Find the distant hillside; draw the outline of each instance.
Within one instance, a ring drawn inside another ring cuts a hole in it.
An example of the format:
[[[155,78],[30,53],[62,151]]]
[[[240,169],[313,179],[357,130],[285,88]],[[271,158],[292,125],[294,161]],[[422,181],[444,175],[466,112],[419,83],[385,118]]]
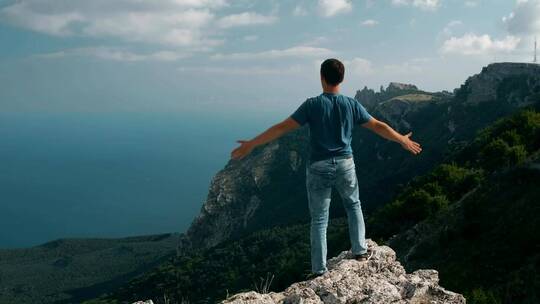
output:
[[[148,297],[163,300],[163,295],[179,298],[185,296],[192,300],[221,299],[228,293],[252,287],[253,281],[269,272],[277,274],[274,289],[298,281],[308,268],[308,235],[305,230],[309,219],[305,186],[305,164],[309,151],[306,127],[257,149],[242,161],[231,160],[212,180],[206,201],[187,232],[180,237],[179,257],[172,259],[176,245],[176,235],[108,240],[63,240],[28,249],[0,251],[0,303],[66,303],[79,302],[105,292],[109,295],[90,303],[115,303]],[[411,85],[392,84],[383,92],[373,93],[382,99],[372,103],[370,112],[403,132],[413,130],[413,138],[423,144],[423,153],[414,158],[394,143],[390,143],[358,127],[353,133],[353,146],[363,207],[367,211],[369,236],[378,240],[385,240],[453,208],[464,193],[481,186],[483,178],[492,179],[491,175],[477,174],[483,167],[469,166],[455,169],[451,163],[441,167],[441,163],[459,159],[456,155],[463,152],[481,129],[525,107],[536,106],[540,100],[540,65],[502,63],[490,65],[468,80],[452,94],[447,92],[431,93],[422,91]],[[532,152],[512,142],[514,134],[507,134],[483,152],[481,159],[492,159],[491,168],[497,168],[496,156],[514,157],[521,162],[523,154],[530,158]],[[419,184],[424,190],[416,193],[410,186],[419,180],[415,176],[428,176],[421,181],[446,175],[457,177],[463,184]],[[349,245],[342,220],[335,220],[334,236],[329,236],[332,248],[345,251]],[[334,192],[331,214],[335,219],[345,216],[338,195]],[[500,297],[501,293],[495,290],[498,282],[485,287],[487,296]],[[477,285],[449,285],[454,290],[468,292]],[[399,255],[410,249],[396,243]],[[438,263],[447,257],[440,254],[433,263]],[[442,281],[453,276],[441,272]],[[460,262],[459,266],[468,267],[473,264]]]
[[[523,112],[514,117],[497,123],[491,128],[478,134],[479,130],[526,107],[538,107],[540,90],[540,67],[535,65],[494,64],[469,79],[452,97],[448,93],[432,94],[423,92],[407,93],[376,104],[372,112],[402,129],[410,127],[424,148],[423,156],[414,158],[392,145],[366,133],[355,133],[355,157],[359,164],[357,174],[365,197],[381,203],[370,206],[376,211],[368,216],[368,236],[383,241],[424,221],[430,221],[451,211],[475,189],[487,187],[500,170],[506,171],[534,160],[540,133],[536,133],[535,112]],[[124,300],[161,297],[165,294],[174,298],[186,297],[192,301],[204,303],[225,297],[226,293],[253,288],[253,281],[269,272],[276,275],[274,290],[278,290],[289,283],[301,280],[303,273],[309,270],[309,236],[307,232],[307,202],[302,201],[305,191],[301,168],[305,164],[304,129],[257,150],[244,161],[238,162],[231,161],[214,179],[206,202],[184,239],[181,257],[133,280],[118,291],[94,303],[113,303]],[[452,285],[448,280],[444,286],[467,294],[472,303],[490,303],[504,297],[495,283],[484,286],[477,282],[497,274],[496,269],[487,265],[487,271],[478,272],[478,280],[467,281],[461,277]],[[329,231],[329,256],[335,250],[345,250],[349,247],[344,220],[334,220]],[[466,85],[479,79],[487,79],[496,83],[489,102],[472,103],[468,98],[479,87]],[[511,191],[485,189],[503,199],[505,193],[523,194],[523,206],[533,207],[535,192],[527,188],[534,179],[516,183]],[[467,251],[455,256],[434,255],[439,262],[451,264],[467,257]],[[400,256],[416,243],[413,239],[396,244]],[[533,117],[529,128],[520,128],[520,117]],[[472,270],[480,260],[466,260],[461,266]],[[533,220],[531,225],[516,226],[517,231],[526,236],[525,230],[536,225]],[[340,201],[336,198],[333,202],[334,216],[339,217]],[[514,262],[520,263],[529,256],[520,250]],[[441,272],[442,281],[457,278],[446,272]],[[475,244],[471,242],[463,248],[473,252]],[[438,268],[426,263],[421,267]],[[485,261],[496,262],[497,256]],[[428,254],[428,248],[417,252]],[[506,134],[501,126],[509,126]],[[537,168],[536,164],[530,162],[530,168]],[[454,275],[462,269],[454,267]],[[437,231],[435,224],[428,229]],[[528,266],[524,263],[511,266]],[[467,164],[466,160],[479,164]],[[511,278],[501,277],[503,281]]]
[[[384,140],[360,127],[353,132],[353,148],[360,188],[360,196],[367,214],[390,200],[402,184],[407,183],[412,177],[426,173],[446,158],[450,151],[459,147],[473,138],[478,130],[485,127],[499,118],[510,114],[538,99],[540,92],[540,66],[530,64],[496,63],[484,68],[480,74],[471,77],[453,94],[446,92],[430,93],[419,90],[414,86],[393,83],[381,92],[373,93],[370,110],[373,115],[387,122],[402,132],[413,131],[413,138],[423,145],[423,153],[415,157],[403,151],[399,145]],[[184,237],[183,248],[211,247],[227,239],[240,237],[259,229],[308,221],[305,182],[305,164],[309,152],[307,126],[266,145],[256,148],[251,155],[240,161],[231,160],[212,180],[206,201]],[[339,196],[334,192],[331,215],[337,218],[344,215]],[[472,96],[481,96],[482,102],[472,102]],[[358,98],[369,95],[356,94]]]
[[[440,272],[441,286],[466,295],[469,304],[502,303],[538,303],[539,237],[532,232],[540,230],[540,189],[537,184],[540,177],[540,105],[537,110],[524,111],[496,123],[479,134],[475,140],[449,155],[448,162],[439,165],[427,174],[416,178],[400,191],[393,201],[377,211],[368,219],[367,236],[384,242],[390,238],[389,245],[397,251],[399,259],[409,272],[421,268],[433,268]],[[170,299],[185,299],[197,303],[213,303],[237,292],[257,289],[260,279],[275,275],[270,290],[278,292],[294,282],[302,281],[309,270],[309,224],[271,228],[253,233],[237,240],[223,242],[213,248],[192,251],[133,280],[115,292],[89,304],[128,303],[135,300],[152,298],[156,303],[163,303],[163,295]],[[350,247],[345,217],[331,221],[328,231],[329,258]]]
[[[452,170],[445,170],[447,174],[432,174],[416,180],[402,195],[370,219],[380,227],[386,223],[386,227],[374,231],[387,235],[397,232],[389,241],[409,270],[421,267],[433,267],[439,270],[442,284],[468,294],[470,298],[480,303],[482,298],[488,303],[538,303],[540,299],[540,238],[536,232],[540,230],[540,105],[536,111],[527,111],[500,121],[482,132],[474,142],[456,155]],[[422,214],[420,207],[429,212]]]
[[[178,238],[177,234],[164,234],[162,235],[134,237],[115,239],[62,239],[46,243],[32,248],[0,250],[0,303],[5,304],[14,303],[78,303],[85,299],[94,297],[117,287],[133,277],[150,269],[163,262],[168,258],[174,256]]]

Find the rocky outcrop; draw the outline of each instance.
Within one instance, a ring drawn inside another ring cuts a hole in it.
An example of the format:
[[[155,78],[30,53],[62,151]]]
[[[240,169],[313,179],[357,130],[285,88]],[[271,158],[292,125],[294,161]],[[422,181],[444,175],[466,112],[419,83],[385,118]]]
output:
[[[308,151],[307,136],[307,129],[302,128],[266,145],[256,148],[252,153],[241,160],[230,160],[225,167],[216,174],[211,181],[208,194],[199,214],[194,220],[186,233],[181,240],[181,247],[188,248],[192,247],[200,248],[213,246],[231,237],[237,237],[246,231],[253,231],[257,225],[263,225],[264,220],[257,217],[257,213],[265,213],[267,218],[269,214],[280,211],[275,209],[281,206],[274,203],[276,190],[283,191],[282,184],[296,185],[299,189],[290,188],[298,195],[305,195],[305,190],[300,189],[305,178],[304,168]],[[294,209],[293,204],[305,207],[295,200],[298,196],[290,195],[283,195],[283,208],[287,205],[286,200],[290,198],[291,202],[287,208]],[[283,212],[282,219],[287,220],[287,212]],[[274,219],[274,223],[278,223],[279,219]]]
[[[418,89],[415,85],[411,84],[407,84],[395,82],[391,82],[386,90],[387,93],[397,92],[408,91],[418,91]]]
[[[379,94],[372,89],[368,89],[366,85],[362,90],[359,90],[356,92],[355,99],[361,102],[362,104],[368,111],[374,108],[381,100]],[[381,88],[381,92],[383,90],[382,86]]]
[[[465,97],[466,102],[470,104],[476,104],[503,99],[510,103],[520,106],[526,105],[534,101],[533,96],[539,97],[540,91],[540,65],[532,63],[514,63],[505,62],[501,63],[493,63],[482,69],[481,73],[468,78],[465,83],[457,92]],[[516,90],[520,91],[513,93]]]
[[[391,82],[385,90],[382,85],[379,92],[376,92],[372,89],[365,87],[363,89],[356,92],[355,99],[361,102],[364,107],[369,111],[374,109],[382,102],[393,98],[397,96],[416,93],[422,93],[415,85],[399,83],[395,82]]]
[[[415,85],[391,83],[379,92],[366,88],[357,92],[356,97],[376,117],[387,122],[402,133],[413,131],[413,136],[426,147],[420,157],[412,158],[397,145],[370,134],[361,128],[356,128],[353,134],[353,153],[362,171],[357,175],[364,208],[373,208],[389,200],[399,184],[405,183],[415,176],[426,172],[441,159],[451,142],[464,142],[473,138],[477,131],[500,117],[511,113],[529,102],[540,99],[540,72],[538,65],[526,64],[501,63],[489,65],[479,74],[469,78],[455,94],[422,92]],[[230,238],[240,237],[245,233],[277,225],[304,222],[308,220],[307,200],[305,188],[305,167],[309,149],[307,128],[304,127],[264,146],[259,147],[244,159],[230,162],[212,180],[208,194],[199,214],[181,240],[181,248],[198,247],[210,247]],[[494,100],[487,109],[481,101],[488,99]],[[333,196],[332,205],[340,205],[339,196]],[[345,215],[334,212],[333,216]]]
[[[418,110],[429,104],[430,102],[434,101],[434,96],[427,94],[406,94],[408,95],[399,96],[380,103],[375,109],[379,115],[379,118],[391,124],[395,128],[402,130],[411,130],[411,125],[407,118],[410,113]]]
[[[430,303],[435,304],[439,303],[452,304],[465,303],[465,299],[462,295],[446,290],[438,285],[438,273],[434,270],[418,270],[408,274],[402,266],[396,259],[396,253],[388,246],[379,246],[374,242],[368,239],[368,245],[373,251],[372,258],[365,262],[359,262],[353,259],[350,252],[344,251],[336,257],[328,261],[329,272],[314,279],[293,284],[282,292],[273,292],[262,294],[253,291],[234,295],[223,301],[224,304],[244,304],[313,303],[333,303],[337,304],[356,303]]]

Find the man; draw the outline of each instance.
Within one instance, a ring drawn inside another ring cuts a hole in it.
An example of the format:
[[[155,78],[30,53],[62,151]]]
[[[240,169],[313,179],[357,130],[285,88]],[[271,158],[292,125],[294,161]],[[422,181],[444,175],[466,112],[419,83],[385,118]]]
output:
[[[231,152],[232,159],[241,159],[252,151],[255,147],[271,141],[307,123],[309,123],[311,152],[306,169],[306,184],[311,221],[310,237],[311,241],[311,278],[323,274],[327,271],[326,262],[327,249],[326,238],[332,187],[336,188],[342,199],[347,214],[350,240],[352,246],[351,251],[357,260],[364,261],[370,256],[365,239],[365,226],[359,198],[359,191],[351,145],[353,126],[360,125],[389,140],[399,143],[406,150],[416,155],[422,151],[420,145],[410,139],[412,132],[402,136],[385,123],[373,118],[357,100],[339,94],[339,85],[343,81],[345,69],[342,63],[336,59],[327,59],[321,65],[320,76],[323,93],[318,96],[310,98],[303,102],[291,116],[250,140],[239,140],[240,146]]]

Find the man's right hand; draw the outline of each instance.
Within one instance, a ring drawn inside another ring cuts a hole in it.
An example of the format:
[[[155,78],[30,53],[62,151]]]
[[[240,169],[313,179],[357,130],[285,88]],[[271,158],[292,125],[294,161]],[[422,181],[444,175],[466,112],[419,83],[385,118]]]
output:
[[[392,141],[400,143],[403,148],[408,151],[415,155],[419,154],[422,150],[419,143],[415,142],[410,139],[412,132],[405,135],[402,135],[394,130],[387,124],[372,117],[365,123],[361,125],[382,137]]]
[[[415,155],[419,154],[422,150],[420,144],[410,139],[412,132],[410,132],[407,134],[402,136],[400,143],[403,148],[408,151]]]

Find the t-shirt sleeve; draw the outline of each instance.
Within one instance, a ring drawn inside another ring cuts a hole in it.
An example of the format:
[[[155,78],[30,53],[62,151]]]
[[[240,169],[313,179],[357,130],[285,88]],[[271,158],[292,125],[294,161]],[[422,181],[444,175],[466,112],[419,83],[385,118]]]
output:
[[[355,112],[356,124],[363,124],[369,121],[372,117],[367,111],[363,105],[359,102],[355,100],[354,105],[355,103],[355,108],[354,106]]]
[[[290,117],[296,121],[299,125],[303,125],[309,121],[308,108],[308,100],[304,101]]]

